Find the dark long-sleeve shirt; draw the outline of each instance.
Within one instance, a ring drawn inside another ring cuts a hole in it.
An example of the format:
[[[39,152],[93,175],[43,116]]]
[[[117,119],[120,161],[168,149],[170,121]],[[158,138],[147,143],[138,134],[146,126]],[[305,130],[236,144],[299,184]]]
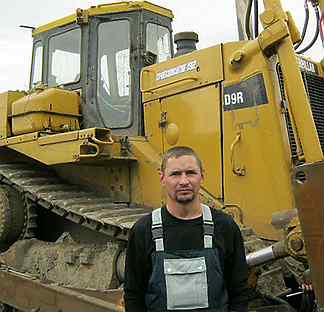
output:
[[[218,210],[212,209],[212,215],[214,223],[214,246],[218,246],[221,251],[221,262],[223,262],[225,283],[229,297],[229,311],[243,312],[247,311],[248,292],[247,283],[247,267],[242,239],[240,231],[238,227],[231,217]],[[126,312],[146,312],[145,299],[145,295],[152,268],[151,255],[154,250],[154,244],[152,239],[151,226],[151,213],[138,221],[131,230],[129,237],[126,259],[125,283],[124,292]],[[179,219],[171,215],[166,208],[162,208],[162,216],[164,232],[165,251],[204,249],[203,234],[202,217],[197,218],[190,220]]]

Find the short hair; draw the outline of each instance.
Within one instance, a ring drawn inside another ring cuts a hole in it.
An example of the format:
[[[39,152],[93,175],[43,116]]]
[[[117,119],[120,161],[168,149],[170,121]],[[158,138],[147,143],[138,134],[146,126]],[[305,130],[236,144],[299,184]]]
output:
[[[182,156],[192,156],[195,158],[198,165],[202,174],[203,170],[203,167],[201,159],[199,158],[197,154],[192,148],[184,146],[175,146],[177,147],[173,147],[166,151],[164,155],[163,156],[161,164],[161,172],[164,173],[166,168],[166,166],[168,159],[173,158],[178,158]]]

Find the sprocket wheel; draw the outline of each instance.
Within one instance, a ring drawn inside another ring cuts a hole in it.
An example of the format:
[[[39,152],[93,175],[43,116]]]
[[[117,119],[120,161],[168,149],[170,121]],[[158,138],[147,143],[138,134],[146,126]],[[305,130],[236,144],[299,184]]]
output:
[[[20,195],[16,190],[9,186],[5,185],[0,185],[0,250],[3,251],[7,249],[22,235],[25,230],[26,220],[27,216],[27,212],[23,201]]]

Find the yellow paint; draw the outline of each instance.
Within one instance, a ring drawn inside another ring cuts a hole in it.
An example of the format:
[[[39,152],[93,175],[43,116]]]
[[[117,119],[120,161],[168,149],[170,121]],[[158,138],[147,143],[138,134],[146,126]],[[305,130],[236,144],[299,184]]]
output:
[[[110,129],[93,128],[77,131],[58,134],[53,134],[45,136],[37,132],[15,136],[6,139],[0,140],[0,146],[4,147],[5,146],[40,162],[47,165],[61,164],[75,162],[108,160],[113,158],[112,147],[114,143],[110,135]]]
[[[80,100],[79,95],[75,92],[70,91],[57,88],[51,88],[40,92],[36,92],[26,96],[12,103],[12,133],[15,135],[39,131],[46,131],[60,132],[69,130],[71,131],[79,129],[79,125],[78,118],[80,117],[79,112]]]
[[[220,108],[218,104],[220,100],[220,88],[217,82],[223,80],[221,45],[213,47],[181,56],[166,62],[148,67],[142,71],[141,82],[144,102],[145,130],[148,141],[158,152],[162,152],[174,145],[189,145],[195,148],[202,159],[207,170],[204,185],[210,198],[222,198],[222,186],[221,151],[219,142],[221,141],[220,116]],[[157,81],[156,77],[161,73],[172,70],[186,64],[192,64],[195,63],[194,70],[188,70]]]
[[[153,207],[160,207],[162,203],[162,193],[159,180],[159,171],[161,159],[161,154],[158,150],[154,149],[150,143],[146,139],[138,137],[136,138],[130,138],[131,150],[133,154],[137,159],[137,163],[131,168],[131,197],[132,201]]]
[[[221,153],[221,124],[220,107],[215,104],[220,102],[220,89],[219,85],[212,84],[212,85],[175,95],[162,99],[162,110],[167,113],[167,124],[175,124],[179,130],[177,145],[184,146],[189,146],[193,147],[200,157],[206,170],[203,185],[215,198],[222,198],[222,184]],[[165,129],[161,129],[164,140],[164,151],[173,146],[168,142]]]
[[[39,145],[46,145],[59,143],[77,140],[79,139],[79,132],[77,131],[72,131],[74,132],[69,132],[61,134],[53,135],[49,135],[41,137],[38,140]]]
[[[163,7],[156,5],[146,1],[133,1],[131,2],[120,2],[95,6],[83,11],[90,17],[95,16],[113,13],[127,12],[143,10],[147,10],[173,19],[173,15],[172,11]],[[73,14],[66,17],[57,20],[37,28],[33,32],[33,36],[37,36],[41,33],[76,22],[77,14]]]
[[[158,208],[164,200],[158,177],[162,153],[173,145],[187,145],[193,147],[202,159],[205,167],[205,178],[201,194],[205,201],[217,202],[218,207],[226,207],[265,239],[279,239],[280,234],[271,224],[273,213],[295,209],[291,175],[293,167],[285,122],[281,105],[274,62],[264,56],[274,46],[278,47],[278,55],[288,83],[286,88],[291,110],[296,124],[296,132],[307,161],[312,162],[323,158],[305,91],[300,76],[290,37],[291,32],[295,42],[299,38],[290,16],[280,9],[279,0],[265,0],[266,13],[261,16],[266,29],[257,40],[220,45],[181,56],[165,62],[147,67],[141,73],[141,85],[144,113],[145,137],[128,137],[131,155],[123,155],[118,136],[114,137],[115,143],[100,144],[94,140],[96,136],[91,129],[39,137],[39,127],[29,128],[22,122],[20,126],[23,132],[30,133],[0,140],[0,145],[8,147],[48,165],[69,164],[57,168],[61,175],[65,175],[67,179],[85,185],[93,182],[95,189],[113,191],[110,187],[117,187],[121,193],[119,199]],[[223,112],[223,88],[239,83],[260,73],[264,79],[269,104]],[[172,18],[172,12],[145,2],[124,2],[91,8],[84,13],[89,16],[145,9]],[[36,29],[33,35],[75,22],[76,14]],[[26,101],[15,109],[15,119],[28,111]],[[121,183],[108,178],[109,174],[120,174]],[[34,109],[42,107],[45,101],[33,101]],[[83,170],[72,168],[71,163],[84,164]],[[92,171],[92,163],[99,167]],[[64,110],[65,115],[72,113]]]
[[[206,170],[206,178],[203,186],[206,193],[212,198],[219,199],[225,205],[236,206],[242,213],[243,222],[252,227],[261,236],[268,239],[279,239],[281,235],[271,224],[272,214],[294,208],[294,197],[291,180],[292,164],[285,119],[281,107],[279,91],[275,69],[275,64],[266,59],[256,40],[248,43],[243,42],[226,44],[195,52],[144,69],[141,76],[145,116],[145,129],[148,142],[158,152],[167,150],[176,140],[176,145],[188,145],[194,148],[203,160]],[[261,73],[263,76],[267,92],[268,104],[225,112],[221,111],[222,93],[221,86],[230,86]],[[183,72],[159,80],[155,79],[160,74],[192,61],[196,61],[200,70]],[[168,131],[168,125],[176,126],[177,131],[170,135]],[[238,51],[242,51],[242,58],[234,58]],[[308,125],[309,119],[304,119],[304,126]],[[233,173],[233,166],[241,169]],[[266,41],[264,47],[270,46]]]
[[[272,214],[276,212],[294,209],[294,201],[291,180],[291,171],[292,167],[290,151],[284,117],[282,113],[279,95],[279,86],[273,83],[276,79],[275,67],[265,59],[260,50],[253,58],[234,70],[230,64],[224,67],[225,81],[223,86],[229,86],[246,79],[261,72],[264,77],[268,100],[268,104],[224,112],[223,122],[224,144],[224,201],[237,204],[242,209],[244,223],[252,227],[260,235],[268,239],[278,239],[280,234],[271,226]],[[240,138],[235,147],[235,162],[237,166],[245,169],[245,175],[241,176],[233,173],[233,165],[231,161],[231,147],[239,132]],[[224,59],[245,43],[237,44],[224,44],[223,49]]]
[[[174,123],[169,123],[168,125],[167,123],[165,134],[167,144],[172,146],[178,143],[180,135],[180,131],[178,125]]]
[[[143,93],[143,102],[151,101],[163,97],[190,90],[223,80],[223,76],[221,50],[221,45],[216,46],[174,58],[169,61],[147,67],[141,72],[141,89]],[[182,69],[187,66],[187,70],[173,75],[165,79],[157,80],[157,77],[163,73]],[[197,66],[192,66],[193,70],[188,70],[193,62]]]
[[[161,107],[160,100],[153,100],[155,101],[148,102],[144,104],[144,114],[145,134],[147,139],[154,150],[155,150],[159,153],[163,153],[163,147],[162,134],[160,130],[161,112]]]
[[[302,147],[306,161],[311,163],[323,160],[323,155],[317,133],[302,77],[300,72],[291,38],[289,35],[288,37],[281,40],[278,46],[277,53],[285,81],[286,94],[290,104],[290,110],[296,123],[296,129],[298,137]],[[265,0],[264,5],[267,12],[272,12],[275,18],[274,21],[261,20],[263,25],[270,34],[272,34],[272,29],[276,30],[276,23],[286,24],[288,19],[287,14],[283,11],[280,0]],[[287,27],[294,27],[290,24],[287,24]],[[287,83],[287,81],[294,81],[294,83]]]
[[[0,141],[0,146],[6,146],[29,142],[37,140],[39,136],[39,133],[37,132],[33,132],[35,133],[31,133],[18,136],[14,136]]]
[[[11,125],[8,121],[8,117],[11,117],[11,111],[12,103],[19,99],[25,95],[25,92],[15,91],[9,91],[4,93],[0,94],[0,139],[6,138],[11,136],[12,135],[11,130]]]

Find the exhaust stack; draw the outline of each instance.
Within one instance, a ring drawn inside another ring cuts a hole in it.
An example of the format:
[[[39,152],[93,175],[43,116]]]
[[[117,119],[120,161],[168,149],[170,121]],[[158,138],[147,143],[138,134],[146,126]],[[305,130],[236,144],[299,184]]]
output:
[[[174,41],[177,46],[177,51],[175,55],[175,57],[183,55],[194,51],[197,50],[196,45],[196,44],[199,40],[198,38],[198,34],[194,32],[181,32],[174,35]]]

